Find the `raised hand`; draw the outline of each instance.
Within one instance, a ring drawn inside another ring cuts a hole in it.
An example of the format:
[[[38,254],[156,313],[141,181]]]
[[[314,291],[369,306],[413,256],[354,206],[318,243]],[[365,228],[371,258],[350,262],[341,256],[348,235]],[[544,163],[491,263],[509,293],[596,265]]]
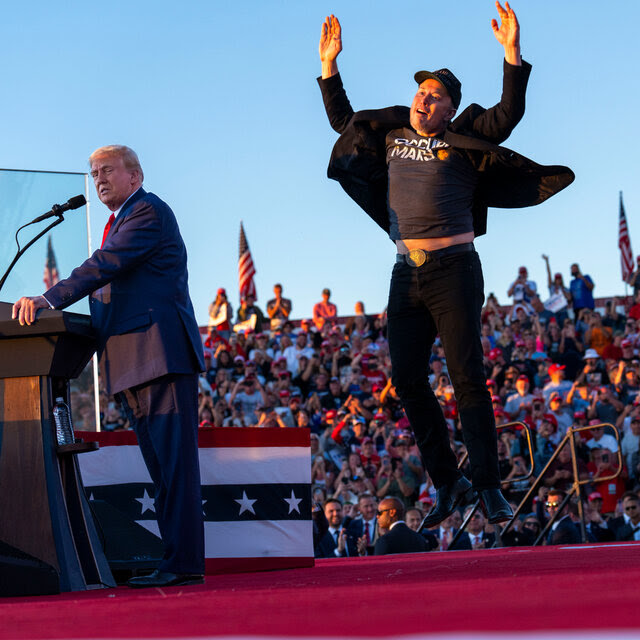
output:
[[[338,73],[336,58],[342,50],[341,27],[339,21],[334,15],[330,15],[325,20],[322,26],[319,47],[319,53],[322,64],[322,77],[326,78]]]
[[[337,547],[338,551],[342,554],[345,550],[347,541],[347,534],[346,529],[342,528],[338,536]]]
[[[330,15],[325,20],[322,26],[321,35],[319,46],[319,51],[321,62],[335,60],[342,50],[341,27],[338,19],[334,15]]]
[[[494,35],[500,44],[502,44],[505,50],[505,58],[510,64],[517,65],[521,65],[520,52],[520,42],[519,37],[520,31],[518,21],[514,11],[511,8],[508,2],[505,2],[505,8],[496,0],[496,6],[501,23],[499,26],[497,19],[492,19],[491,24]]]

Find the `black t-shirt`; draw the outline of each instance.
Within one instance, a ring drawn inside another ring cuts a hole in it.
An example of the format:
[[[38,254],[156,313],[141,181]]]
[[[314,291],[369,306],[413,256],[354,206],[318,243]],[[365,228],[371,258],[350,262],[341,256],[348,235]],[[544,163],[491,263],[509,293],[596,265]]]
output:
[[[386,155],[389,179],[388,198],[387,202],[390,220],[390,236],[392,240],[416,238],[433,238],[454,235],[473,231],[472,203],[478,178],[476,170],[465,152],[454,149],[440,139],[423,137],[407,127],[390,131],[386,138]]]

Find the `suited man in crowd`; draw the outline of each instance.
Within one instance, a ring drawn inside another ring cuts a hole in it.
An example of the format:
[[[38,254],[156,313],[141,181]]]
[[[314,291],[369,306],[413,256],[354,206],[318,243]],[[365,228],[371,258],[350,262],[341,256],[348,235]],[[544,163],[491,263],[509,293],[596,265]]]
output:
[[[344,520],[343,508],[341,503],[338,499],[328,498],[324,504],[324,513],[328,525],[328,529],[320,539],[314,554],[316,558],[353,557],[358,555],[355,541],[352,537],[348,535]]]
[[[348,528],[348,534],[357,540],[362,539],[362,543],[357,546],[364,546],[367,555],[373,555],[375,543],[379,536],[376,513],[377,511],[377,501],[375,497],[366,493],[362,493],[358,499],[358,505],[360,516],[351,521]]]
[[[429,550],[429,546],[424,538],[418,533],[410,529],[404,521],[404,505],[398,498],[390,497],[380,501],[377,513],[380,532],[386,531],[375,544],[374,555],[382,555],[403,553],[422,552]]]
[[[439,547],[439,542],[436,536],[426,530],[420,531],[420,528],[424,515],[420,509],[416,508],[410,508],[405,511],[405,522],[410,529],[419,533],[424,538],[427,543],[428,550],[435,550]]]
[[[577,544],[581,542],[580,532],[578,528],[571,517],[570,508],[573,508],[574,512],[577,510],[577,505],[570,504],[563,506],[547,537],[547,544],[552,545]],[[559,511],[561,505],[566,495],[563,491],[551,490],[548,495],[546,506],[550,519]]]
[[[622,505],[624,512],[622,516],[610,520],[607,527],[611,530],[617,541],[629,541],[640,540],[640,499],[636,493],[629,491],[622,495]]]
[[[98,197],[112,212],[106,227],[101,248],[64,279],[40,296],[23,297],[14,304],[13,315],[22,324],[33,324],[40,308],[63,309],[89,294],[92,323],[96,332],[102,381],[109,394],[115,394],[121,403],[136,434],[147,468],[155,486],[155,510],[165,552],[158,569],[149,576],[134,577],[128,582],[131,587],[156,587],[202,583],[204,571],[204,536],[197,436],[197,415],[198,373],[204,369],[203,349],[188,290],[187,255],[174,213],[164,201],[142,188],[143,172],[136,153],[128,147],[115,145],[97,149],[90,157],[91,173]]]
[[[495,534],[485,532],[486,519],[482,511],[478,509],[473,514],[466,528],[466,531],[462,532],[457,541],[449,546],[449,550],[470,550],[492,548],[495,542]],[[475,508],[471,505],[465,509],[464,518]]]

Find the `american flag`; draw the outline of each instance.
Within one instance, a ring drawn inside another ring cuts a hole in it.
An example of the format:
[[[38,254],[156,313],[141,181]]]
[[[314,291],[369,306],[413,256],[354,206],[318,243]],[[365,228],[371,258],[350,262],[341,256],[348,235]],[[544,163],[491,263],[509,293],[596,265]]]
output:
[[[622,192],[620,192],[619,233],[618,245],[621,253],[621,262],[622,280],[628,283],[633,271],[633,254],[631,246],[626,217],[622,196]]]
[[[256,272],[249,247],[244,230],[242,221],[240,225],[239,250],[239,261],[238,265],[239,279],[239,289],[240,297],[242,298],[251,293],[257,301],[257,295],[255,285],[253,278]]]
[[[199,453],[205,533],[206,573],[224,573],[310,566],[314,565],[313,534],[311,514],[311,479],[309,430],[303,429],[206,428],[199,431]],[[84,485],[89,501],[105,501],[130,521],[142,526],[155,535],[159,534],[154,508],[154,486],[149,476],[133,431],[115,432],[76,432],[76,437],[99,442],[99,450],[78,458]]]
[[[50,289],[53,286],[59,282],[59,275],[55,255],[53,250],[51,236],[48,237],[47,253],[43,277],[46,290]]]

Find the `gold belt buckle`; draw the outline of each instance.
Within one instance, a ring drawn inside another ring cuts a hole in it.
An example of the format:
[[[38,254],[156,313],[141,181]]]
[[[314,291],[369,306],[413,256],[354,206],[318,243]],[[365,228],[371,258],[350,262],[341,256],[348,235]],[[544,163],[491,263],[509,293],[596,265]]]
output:
[[[406,263],[413,267],[419,267],[423,265],[427,260],[427,254],[424,250],[420,249],[414,249],[409,252],[405,257]]]

